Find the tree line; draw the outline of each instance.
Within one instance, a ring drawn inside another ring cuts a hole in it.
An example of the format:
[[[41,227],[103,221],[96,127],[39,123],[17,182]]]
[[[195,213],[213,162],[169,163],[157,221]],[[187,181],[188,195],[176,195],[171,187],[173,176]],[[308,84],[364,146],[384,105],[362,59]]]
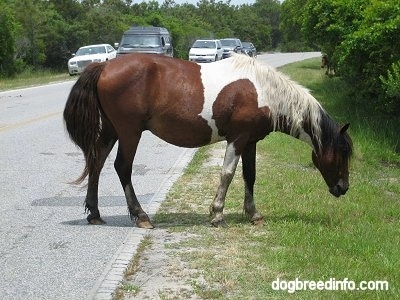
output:
[[[239,37],[244,40],[250,40],[261,49],[273,49],[279,44],[279,13],[280,3],[276,0],[258,0],[256,4],[236,6],[231,5],[229,1],[201,0],[195,5],[191,4],[177,4],[172,0],[166,0],[161,4],[154,0],[147,2],[126,0],[0,0],[0,43],[7,46],[0,50],[0,70],[2,75],[10,76],[27,68],[38,68],[65,69],[67,61],[79,47],[87,44],[106,43],[113,44],[120,41],[123,32],[133,25],[145,26],[149,25],[166,27],[171,33],[176,57],[187,59],[188,51],[192,43],[198,38],[210,38]]]
[[[328,55],[337,75],[348,82],[353,90],[353,95],[359,106],[369,107],[400,116],[400,0],[286,0],[281,6],[281,22],[287,45],[290,49],[301,48],[302,45],[315,46]]]
[[[365,104],[389,113],[396,113],[400,110],[400,2],[396,0],[286,0],[282,2],[277,0],[257,0],[252,4],[232,5],[230,1],[200,0],[195,4],[177,4],[173,0],[141,2],[128,0],[0,0],[0,77],[10,77],[25,71],[40,69],[66,70],[66,62],[79,47],[87,44],[119,42],[123,32],[133,25],[149,25],[166,27],[171,32],[176,57],[186,59],[191,44],[198,38],[214,38],[237,37],[244,41],[252,41],[259,51],[279,50],[284,51],[294,51],[317,50],[326,53],[334,66],[337,75],[349,82],[358,96],[369,100]]]

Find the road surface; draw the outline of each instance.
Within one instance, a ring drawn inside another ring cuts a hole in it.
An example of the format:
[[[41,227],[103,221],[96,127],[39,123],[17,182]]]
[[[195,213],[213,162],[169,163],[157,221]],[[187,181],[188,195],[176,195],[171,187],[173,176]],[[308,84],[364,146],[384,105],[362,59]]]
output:
[[[62,120],[62,110],[73,81],[37,87],[0,92],[0,186],[1,190],[0,213],[0,299],[110,299],[125,269],[146,231],[134,227],[129,218],[122,189],[113,167],[115,148],[106,162],[101,176],[99,190],[99,204],[102,217],[108,223],[103,226],[92,226],[87,224],[83,206],[86,189],[67,183],[79,176],[84,165],[83,155],[68,139]],[[168,190],[194,154],[194,150],[179,148],[168,144],[148,133],[144,133],[134,163],[133,183],[142,206],[151,216],[155,213]],[[321,55],[318,53],[278,54],[258,55],[258,60],[276,67],[291,62]]]

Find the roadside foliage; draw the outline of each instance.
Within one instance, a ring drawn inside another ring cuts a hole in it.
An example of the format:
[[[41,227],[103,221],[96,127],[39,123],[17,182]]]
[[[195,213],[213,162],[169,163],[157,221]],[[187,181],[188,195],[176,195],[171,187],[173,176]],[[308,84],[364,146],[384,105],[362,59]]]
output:
[[[354,104],[370,108],[372,113],[377,111],[396,116],[400,113],[400,76],[398,70],[400,62],[400,2],[395,0],[256,0],[250,4],[234,5],[229,1],[200,0],[195,4],[178,4],[173,0],[158,1],[108,0],[1,0],[0,5],[0,41],[3,46],[0,52],[0,78],[7,78],[22,73],[46,69],[66,71],[66,62],[79,47],[90,44],[103,43],[113,44],[120,41],[122,33],[132,25],[149,25],[166,27],[172,34],[175,57],[187,59],[189,48],[196,39],[236,37],[253,43],[259,51],[297,51],[318,50],[327,54],[335,70],[335,74],[354,86],[348,98],[354,99]]]
[[[353,91],[351,97],[355,99],[357,105],[370,108],[372,112],[376,110],[397,116],[400,112],[400,93],[398,67],[400,60],[400,2],[396,0],[287,0],[282,4],[285,17],[283,20],[289,20],[292,15],[297,22],[298,32],[305,44],[314,45],[329,56],[337,74],[353,86]],[[303,8],[299,15],[299,3]],[[293,21],[284,21],[284,25]]]

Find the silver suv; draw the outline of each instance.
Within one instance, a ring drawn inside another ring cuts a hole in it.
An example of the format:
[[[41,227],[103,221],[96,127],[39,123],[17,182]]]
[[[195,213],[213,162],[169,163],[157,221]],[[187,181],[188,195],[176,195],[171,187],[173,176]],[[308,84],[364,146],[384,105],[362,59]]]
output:
[[[223,48],[223,58],[227,58],[231,56],[233,52],[234,53],[242,53],[243,49],[242,43],[241,43],[240,39],[234,38],[226,38],[220,40]]]

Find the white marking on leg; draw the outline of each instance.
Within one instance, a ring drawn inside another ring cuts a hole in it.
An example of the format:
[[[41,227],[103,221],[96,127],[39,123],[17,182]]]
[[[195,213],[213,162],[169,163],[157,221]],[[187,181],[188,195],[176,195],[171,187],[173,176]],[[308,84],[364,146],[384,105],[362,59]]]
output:
[[[223,221],[223,211],[225,200],[226,194],[229,186],[233,178],[240,156],[236,154],[236,150],[233,143],[227,145],[223,166],[221,172],[221,181],[219,186],[214,200],[212,206],[214,214],[215,212],[214,220],[219,221]]]
[[[234,143],[231,143],[227,145],[223,166],[223,170],[225,170],[225,172],[234,174],[235,171],[240,157],[241,156],[236,154],[236,149],[234,145]]]

